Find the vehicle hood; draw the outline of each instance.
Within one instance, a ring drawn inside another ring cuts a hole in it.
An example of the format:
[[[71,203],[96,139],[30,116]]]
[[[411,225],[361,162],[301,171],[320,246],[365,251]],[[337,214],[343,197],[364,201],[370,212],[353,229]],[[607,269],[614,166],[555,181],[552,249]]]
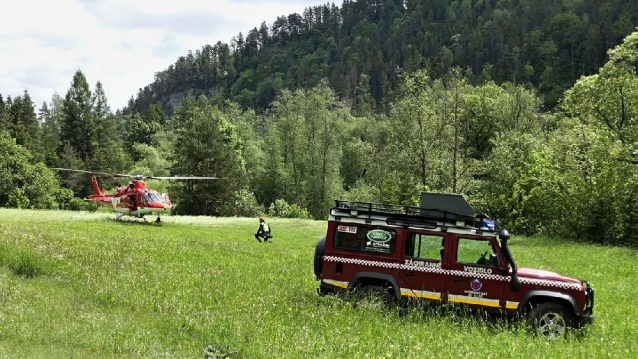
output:
[[[579,280],[563,276],[557,273],[548,271],[530,268],[518,268],[517,273],[519,277],[532,278],[537,279],[550,280],[566,282],[581,284],[581,281]]]

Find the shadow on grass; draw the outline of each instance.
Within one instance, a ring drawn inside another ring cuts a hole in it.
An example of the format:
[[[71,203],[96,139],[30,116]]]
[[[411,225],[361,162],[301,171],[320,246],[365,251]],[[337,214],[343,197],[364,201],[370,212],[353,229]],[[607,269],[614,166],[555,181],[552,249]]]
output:
[[[432,322],[448,324],[456,330],[467,329],[484,329],[493,335],[508,333],[515,335],[525,335],[531,338],[541,338],[530,326],[526,315],[504,315],[497,313],[490,313],[480,308],[469,307],[451,303],[438,303],[415,300],[403,300],[399,303],[388,304],[378,298],[371,301],[372,305],[367,302],[364,306],[360,304],[361,297],[351,293],[336,294],[332,293],[325,296],[339,298],[339,302],[328,303],[321,301],[316,302],[318,306],[332,305],[335,310],[339,310],[348,307],[358,311],[378,312],[384,317],[390,320],[403,321],[418,325]],[[580,341],[586,337],[589,325],[579,329],[569,329],[567,336],[557,340]]]
[[[134,226],[132,225],[146,226],[161,227],[163,224],[163,222],[157,223],[153,220],[149,220],[145,221],[143,219],[133,218],[127,219],[123,219],[107,218],[106,220],[107,222],[116,223],[125,226]]]

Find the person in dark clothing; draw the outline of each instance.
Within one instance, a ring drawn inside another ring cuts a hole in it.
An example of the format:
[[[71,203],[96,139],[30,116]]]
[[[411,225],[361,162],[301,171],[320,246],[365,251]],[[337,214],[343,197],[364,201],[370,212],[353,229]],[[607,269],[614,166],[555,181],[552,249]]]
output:
[[[137,210],[137,206],[135,200],[135,195],[129,195],[129,206],[130,210]]]
[[[272,238],[271,230],[269,225],[265,223],[265,218],[263,217],[259,217],[260,223],[259,228],[255,236],[255,237],[261,244],[261,238],[263,238],[264,242],[268,242],[268,239]]]

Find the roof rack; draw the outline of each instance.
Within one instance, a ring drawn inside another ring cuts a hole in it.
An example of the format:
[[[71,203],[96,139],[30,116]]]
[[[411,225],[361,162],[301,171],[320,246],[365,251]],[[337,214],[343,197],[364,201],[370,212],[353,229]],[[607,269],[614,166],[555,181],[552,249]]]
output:
[[[443,228],[452,228],[473,229],[488,232],[495,232],[495,230],[481,228],[483,217],[471,215],[467,212],[463,213],[442,209],[441,206],[429,208],[390,204],[341,200],[336,200],[335,204],[330,213],[336,217],[343,217],[345,216],[354,218],[375,219],[371,216],[378,216],[385,217],[386,224],[418,227],[432,229],[439,227]]]

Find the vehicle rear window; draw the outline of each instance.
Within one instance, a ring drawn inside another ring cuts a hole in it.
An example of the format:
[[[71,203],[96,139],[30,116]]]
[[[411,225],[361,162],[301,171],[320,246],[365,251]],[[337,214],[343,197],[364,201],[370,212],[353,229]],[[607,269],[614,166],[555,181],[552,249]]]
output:
[[[391,254],[394,252],[396,241],[396,231],[391,229],[385,229],[348,225],[338,225],[336,231],[334,239],[334,248],[341,249],[368,252]]]

